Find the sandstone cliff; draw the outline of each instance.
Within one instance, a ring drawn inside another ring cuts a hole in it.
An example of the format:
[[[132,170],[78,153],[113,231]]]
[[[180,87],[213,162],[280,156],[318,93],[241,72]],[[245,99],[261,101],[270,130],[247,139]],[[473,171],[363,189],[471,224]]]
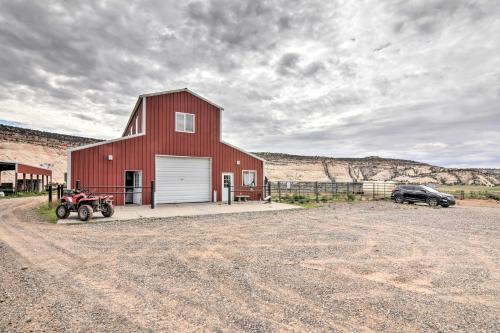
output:
[[[426,183],[472,185],[500,185],[500,169],[465,169],[445,168],[408,160],[390,159],[378,157],[354,158],[336,158],[317,156],[304,156],[273,153],[255,153],[266,160],[266,173],[268,178],[275,181],[288,180],[349,182],[356,181],[386,181],[407,182],[424,184]]]

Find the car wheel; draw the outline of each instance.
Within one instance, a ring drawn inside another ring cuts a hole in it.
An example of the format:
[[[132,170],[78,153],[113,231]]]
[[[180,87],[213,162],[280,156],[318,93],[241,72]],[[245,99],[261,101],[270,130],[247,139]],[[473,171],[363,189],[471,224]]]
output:
[[[101,212],[104,217],[111,217],[114,213],[114,209],[113,205],[109,204],[110,203],[106,203],[102,205],[102,210]]]
[[[436,198],[430,197],[432,198],[428,198],[427,201],[428,205],[432,207],[436,207],[438,204],[438,200]]]
[[[399,194],[395,196],[394,201],[396,203],[400,204],[404,203],[404,197],[401,195]]]
[[[88,221],[91,219],[92,219],[93,214],[93,210],[91,206],[89,205],[83,205],[79,207],[78,212],[78,216],[81,221]]]
[[[56,211],[56,215],[58,218],[59,219],[66,219],[69,215],[70,212],[66,206],[67,205],[61,205],[61,204],[57,206]]]

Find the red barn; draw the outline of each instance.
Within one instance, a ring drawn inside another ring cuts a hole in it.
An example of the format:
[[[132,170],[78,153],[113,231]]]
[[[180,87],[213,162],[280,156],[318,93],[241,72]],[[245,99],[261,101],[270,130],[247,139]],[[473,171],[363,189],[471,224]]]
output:
[[[81,188],[87,188],[92,192],[110,193],[124,191],[129,193],[115,195],[115,203],[121,205],[126,203],[151,204],[150,183],[155,180],[155,203],[227,201],[227,190],[222,190],[225,182],[231,182],[235,187],[235,193],[249,195],[251,199],[262,199],[264,180],[264,160],[252,154],[248,153],[221,140],[221,113],[223,108],[186,89],[140,95],[121,138],[70,149],[68,153],[68,188],[75,188],[76,180],[80,180]]]

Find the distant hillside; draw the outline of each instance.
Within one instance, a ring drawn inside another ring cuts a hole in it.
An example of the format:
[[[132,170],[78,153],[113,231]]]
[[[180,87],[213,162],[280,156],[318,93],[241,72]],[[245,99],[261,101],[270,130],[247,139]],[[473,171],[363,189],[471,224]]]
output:
[[[482,185],[500,185],[500,169],[464,169],[444,168],[410,160],[390,159],[375,156],[362,158],[336,158],[320,156],[305,156],[261,152],[256,154],[266,160],[266,175],[271,181],[292,180],[315,181],[332,181],[345,182],[369,180],[385,181],[389,180],[401,182]],[[12,160],[51,168],[54,173],[54,181],[62,183],[66,168],[68,148],[94,143],[102,140],[27,129],[12,126],[0,125],[0,160]]]
[[[33,165],[45,167],[53,170],[53,181],[62,183],[64,179],[64,172],[66,172],[67,158],[67,149],[73,147],[89,144],[101,141],[102,140],[60,134],[16,127],[12,126],[0,125],[0,161],[16,161]],[[12,176],[3,171],[2,176],[3,181],[11,181]]]
[[[73,147],[98,142],[103,140],[90,138],[75,136],[61,134],[49,132],[34,130],[11,126],[3,125],[0,124],[0,142],[18,142],[40,144],[58,148],[63,147]]]
[[[391,159],[374,156],[362,158],[336,158],[320,156],[304,156],[262,152],[255,154],[266,160],[266,173],[268,178],[275,181],[288,180],[319,181],[331,181],[344,182],[373,180],[378,181],[389,181],[419,183],[423,184],[427,183],[473,185],[500,185],[500,169],[467,169],[445,168],[414,161],[397,159]]]

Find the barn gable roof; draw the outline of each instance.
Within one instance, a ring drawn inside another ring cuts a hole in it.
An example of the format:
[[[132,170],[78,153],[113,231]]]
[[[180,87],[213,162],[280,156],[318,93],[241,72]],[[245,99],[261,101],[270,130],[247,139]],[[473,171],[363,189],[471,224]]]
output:
[[[165,91],[152,93],[144,94],[143,94],[138,97],[149,97],[163,95],[170,94],[174,93],[185,92],[189,93],[194,96],[221,110],[224,110],[224,108],[218,105],[203,97],[187,88],[181,88],[183,89],[178,89]]]
[[[175,93],[186,92],[200,99],[217,108],[222,111],[224,108],[216,104],[201,96],[187,88],[183,88],[181,89],[169,90],[165,91],[143,94],[139,95],[138,99],[131,114],[122,134],[122,136],[126,136],[126,131],[131,122],[134,115],[135,114],[140,103],[144,98],[163,95],[171,94]]]

